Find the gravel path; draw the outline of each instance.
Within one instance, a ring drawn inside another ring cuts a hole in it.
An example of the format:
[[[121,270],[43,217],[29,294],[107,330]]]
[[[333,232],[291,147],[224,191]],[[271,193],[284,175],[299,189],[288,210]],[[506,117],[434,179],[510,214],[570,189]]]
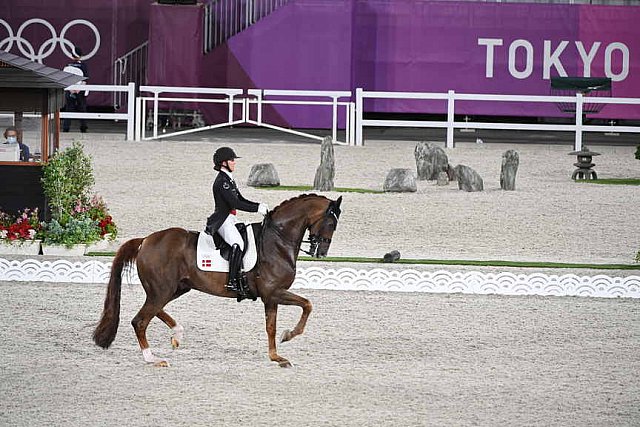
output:
[[[294,362],[294,369],[282,369],[267,360],[262,304],[225,300],[195,292],[185,295],[167,308],[186,329],[185,345],[177,351],[171,350],[167,328],[155,319],[148,330],[153,351],[171,360],[171,368],[155,368],[144,365],[129,321],[143,302],[145,292],[137,285],[125,285],[122,294],[122,313],[119,334],[109,351],[94,346],[90,338],[104,299],[104,285],[0,282],[0,352],[3,356],[0,386],[0,424],[8,426],[60,425],[69,426],[237,426],[328,426],[519,425],[630,426],[640,424],[640,358],[640,306],[637,301],[587,298],[520,297],[317,291],[299,292],[313,301],[315,307],[304,335],[280,346],[280,353]],[[300,310],[283,306],[280,311],[279,332],[294,325]]]
[[[477,193],[460,192],[455,184],[439,188],[432,182],[419,181],[417,193],[390,194],[325,193],[330,199],[343,195],[343,215],[330,252],[334,256],[380,256],[393,249],[399,250],[404,258],[481,259],[600,263],[631,263],[640,247],[640,233],[635,212],[640,204],[640,187],[575,183],[570,178],[576,158],[567,155],[571,147],[558,145],[458,143],[456,148],[447,150],[451,165],[464,164],[477,170],[484,179],[485,191]],[[199,230],[212,210],[211,184],[214,176],[210,159],[216,148],[223,144],[233,146],[239,154],[237,177],[245,197],[275,206],[300,192],[257,189],[244,186],[252,164],[269,162],[275,165],[283,185],[311,185],[320,156],[318,144],[281,142],[273,139],[244,139],[180,142],[164,140],[138,143],[99,138],[86,134],[86,151],[93,156],[97,191],[105,197],[120,228],[122,238],[142,236],[159,229],[176,226]],[[413,153],[415,141],[368,141],[365,147],[335,146],[337,169],[335,186],[380,189],[389,168],[416,168]],[[599,177],[640,177],[640,162],[633,157],[634,146],[592,146],[603,155],[594,158]],[[519,151],[520,163],[515,192],[501,191],[499,184],[501,156],[508,149]],[[260,217],[256,214],[241,213],[241,220],[257,221]],[[72,135],[64,133],[67,145]]]

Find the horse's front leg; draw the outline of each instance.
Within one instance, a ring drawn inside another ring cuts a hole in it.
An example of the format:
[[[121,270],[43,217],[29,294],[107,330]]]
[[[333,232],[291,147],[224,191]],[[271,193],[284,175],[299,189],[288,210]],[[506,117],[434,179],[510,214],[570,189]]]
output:
[[[281,342],[286,342],[303,333],[308,318],[312,310],[312,305],[310,301],[289,291],[283,290],[278,295],[278,303],[285,305],[295,305],[302,308],[302,313],[298,322],[292,331],[286,330],[281,334]]]
[[[282,367],[290,367],[293,365],[288,360],[278,355],[277,353],[275,337],[277,321],[277,310],[278,306],[277,303],[265,303],[266,327],[268,338],[269,354],[270,360],[278,363]]]

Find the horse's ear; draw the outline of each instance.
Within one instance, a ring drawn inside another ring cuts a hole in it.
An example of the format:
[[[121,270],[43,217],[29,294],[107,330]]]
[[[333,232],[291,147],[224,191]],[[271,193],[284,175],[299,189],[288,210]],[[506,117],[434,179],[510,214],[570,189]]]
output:
[[[335,202],[335,206],[339,208],[341,204],[342,200],[342,196],[340,196]]]

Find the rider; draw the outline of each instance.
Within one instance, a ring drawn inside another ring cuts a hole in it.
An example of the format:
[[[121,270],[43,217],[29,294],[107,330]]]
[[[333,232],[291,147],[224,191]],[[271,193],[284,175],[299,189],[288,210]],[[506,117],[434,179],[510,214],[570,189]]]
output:
[[[236,210],[251,212],[258,212],[263,215],[268,214],[268,206],[263,203],[256,203],[243,198],[233,178],[236,163],[235,159],[239,158],[230,147],[221,147],[216,150],[213,157],[214,169],[219,172],[213,184],[213,194],[215,206],[214,213],[208,217],[207,224],[205,231],[212,236],[217,232],[231,247],[231,254],[229,260],[229,282],[225,288],[238,294],[238,301],[249,296],[246,287],[246,274],[241,271],[242,263],[242,254],[244,250],[244,241],[235,225],[238,221],[236,215]]]

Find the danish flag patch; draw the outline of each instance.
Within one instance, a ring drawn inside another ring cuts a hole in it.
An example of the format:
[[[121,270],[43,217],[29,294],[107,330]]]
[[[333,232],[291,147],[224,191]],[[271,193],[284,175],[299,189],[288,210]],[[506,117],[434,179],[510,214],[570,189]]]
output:
[[[205,259],[202,259],[201,264],[202,267],[211,267],[212,265],[212,260],[209,258]]]

